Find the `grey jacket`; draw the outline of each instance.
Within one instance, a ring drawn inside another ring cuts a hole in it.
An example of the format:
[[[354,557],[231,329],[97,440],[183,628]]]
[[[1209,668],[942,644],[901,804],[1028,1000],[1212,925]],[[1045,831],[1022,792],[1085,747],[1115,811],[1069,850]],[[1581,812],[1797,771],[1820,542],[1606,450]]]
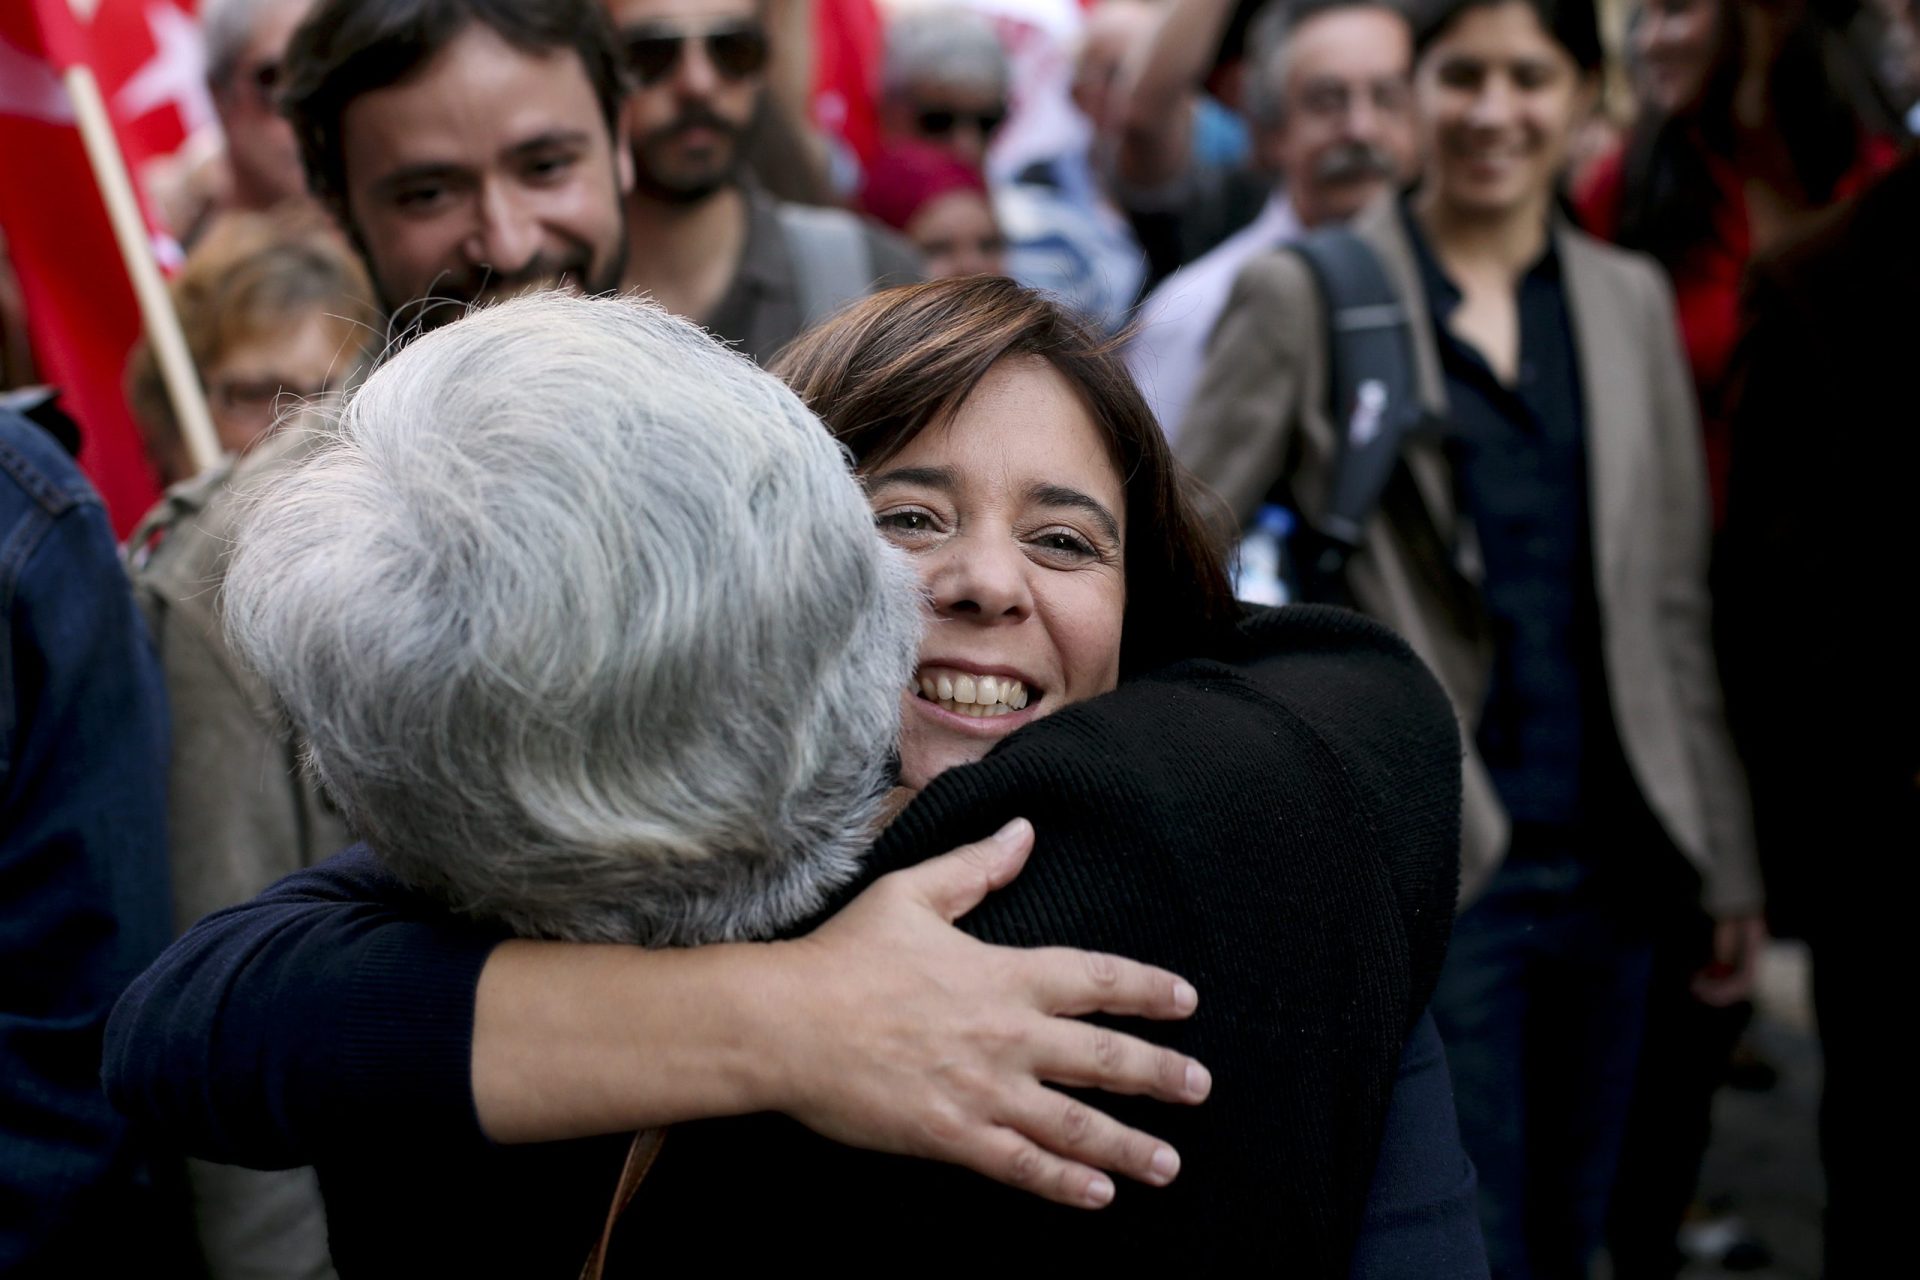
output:
[[[263,685],[240,666],[224,640],[219,599],[239,501],[250,484],[302,450],[307,440],[290,425],[238,461],[171,488],[129,541],[137,597],[154,637],[173,714],[173,747],[168,786],[168,817],[176,935],[212,911],[250,899],[284,875],[324,860],[352,841],[340,816],[298,765],[298,747]],[[329,1280],[333,1276],[318,1185],[311,1168],[266,1172],[189,1160],[188,1173],[199,1243],[211,1277]]]
[[[1588,432],[1594,567],[1607,687],[1624,755],[1641,791],[1670,838],[1703,876],[1705,908],[1720,918],[1757,910],[1761,900],[1746,784],[1729,737],[1710,640],[1710,608],[1706,582],[1709,518],[1696,405],[1681,351],[1669,286],[1651,260],[1609,247],[1562,223],[1554,228],[1576,340]],[[1255,258],[1241,273],[1210,344],[1207,365],[1177,439],[1180,458],[1244,520],[1283,476],[1311,521],[1336,456],[1337,430],[1328,411],[1324,306],[1310,271],[1297,256],[1281,250]],[[1494,654],[1479,592],[1480,568],[1471,523],[1456,505],[1451,467],[1438,441],[1416,438],[1404,448],[1405,472],[1387,491],[1350,566],[1349,582],[1359,607],[1397,629],[1440,677],[1465,725],[1475,725],[1484,701]],[[1372,247],[1411,310],[1418,380],[1426,407],[1444,417],[1446,395],[1416,261],[1392,197],[1363,210],[1352,227]],[[1462,869],[1463,897],[1477,893],[1506,852],[1509,822],[1467,731]]]

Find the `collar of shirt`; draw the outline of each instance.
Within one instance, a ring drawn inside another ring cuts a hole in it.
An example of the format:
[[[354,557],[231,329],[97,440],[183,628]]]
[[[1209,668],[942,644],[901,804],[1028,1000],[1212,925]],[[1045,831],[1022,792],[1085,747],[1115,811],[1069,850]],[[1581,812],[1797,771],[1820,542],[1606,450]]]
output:
[[[1428,242],[1412,210],[1410,197],[1403,197],[1399,205],[1402,222],[1416,259],[1426,294],[1435,320],[1442,328],[1463,299],[1461,290],[1446,273]],[[1557,246],[1557,226],[1551,223],[1542,253],[1521,276],[1516,286],[1523,289],[1528,281],[1560,282],[1561,266]]]

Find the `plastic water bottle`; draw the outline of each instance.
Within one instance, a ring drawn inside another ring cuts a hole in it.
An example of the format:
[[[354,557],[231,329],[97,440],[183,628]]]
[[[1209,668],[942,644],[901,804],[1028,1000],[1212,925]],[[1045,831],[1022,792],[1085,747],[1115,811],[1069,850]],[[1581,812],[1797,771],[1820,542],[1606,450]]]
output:
[[[1291,599],[1287,573],[1286,546],[1294,528],[1295,516],[1289,509],[1275,504],[1266,504],[1261,507],[1252,525],[1243,537],[1235,559],[1233,585],[1237,598],[1244,602],[1259,605],[1284,605]]]

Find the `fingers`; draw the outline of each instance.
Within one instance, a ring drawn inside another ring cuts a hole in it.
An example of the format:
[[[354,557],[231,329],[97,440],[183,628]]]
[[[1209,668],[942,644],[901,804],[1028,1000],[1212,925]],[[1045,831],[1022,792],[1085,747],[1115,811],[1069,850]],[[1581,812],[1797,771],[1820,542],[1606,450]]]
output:
[[[1193,1104],[1206,1100],[1213,1081],[1205,1066],[1186,1055],[1108,1028],[1057,1018],[1035,1038],[1035,1073],[1042,1079],[1056,1084],[1130,1095],[1147,1095],[1162,1101]]]
[[[1198,994],[1190,984],[1166,970],[1112,955],[1061,948],[1043,948],[1028,953],[1035,996],[1045,1012],[1071,1017],[1092,1013],[1174,1020],[1188,1017],[1197,1006]]]
[[[974,1149],[963,1154],[958,1161],[974,1171],[1015,1188],[1067,1206],[1090,1209],[1104,1208],[1116,1195],[1112,1178],[1094,1167],[1051,1153],[1014,1128],[997,1128]]]
[[[1010,882],[1020,872],[1033,846],[1034,834],[1031,822],[1017,817],[987,839],[967,844],[889,877],[952,922],[976,907],[992,891]]]

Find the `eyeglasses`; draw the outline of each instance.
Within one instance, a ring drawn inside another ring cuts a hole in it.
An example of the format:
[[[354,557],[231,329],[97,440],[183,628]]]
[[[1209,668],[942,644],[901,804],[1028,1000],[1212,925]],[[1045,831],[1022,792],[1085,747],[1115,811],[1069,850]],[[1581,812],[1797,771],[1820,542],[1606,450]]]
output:
[[[989,137],[1006,122],[1007,112],[1004,106],[983,111],[959,111],[943,109],[929,109],[918,112],[916,119],[921,133],[928,137],[947,137],[963,126],[971,126],[983,137]]]
[[[279,378],[270,376],[260,379],[218,378],[208,390],[214,406],[227,413],[250,418],[269,418],[282,408],[325,398],[339,391],[339,384],[330,380],[311,387],[291,385]]]
[[[621,32],[627,65],[642,86],[655,85],[670,76],[680,61],[684,44],[697,40],[703,44],[707,59],[722,77],[736,81],[755,75],[766,67],[769,57],[769,41],[765,29],[757,23],[744,22],[720,25],[703,30],[688,30],[650,25]]]

